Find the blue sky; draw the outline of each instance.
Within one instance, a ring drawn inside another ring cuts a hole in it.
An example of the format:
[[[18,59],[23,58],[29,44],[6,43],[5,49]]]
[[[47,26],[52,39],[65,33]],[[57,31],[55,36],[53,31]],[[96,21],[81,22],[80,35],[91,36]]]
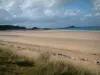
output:
[[[19,25],[29,27],[37,26],[38,27],[64,27],[73,25],[78,26],[100,26],[100,0],[0,0],[0,24],[8,24]]]
[[[71,6],[73,6],[72,10],[73,8],[78,9],[85,12],[89,12],[89,13],[93,10],[90,8],[93,8],[93,6],[90,0],[77,0],[77,1],[70,5]]]

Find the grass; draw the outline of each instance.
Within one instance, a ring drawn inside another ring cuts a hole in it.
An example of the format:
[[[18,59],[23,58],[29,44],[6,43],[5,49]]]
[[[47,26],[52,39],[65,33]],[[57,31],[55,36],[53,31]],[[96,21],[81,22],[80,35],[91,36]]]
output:
[[[54,60],[56,61],[50,61],[49,58],[50,60],[50,55],[45,54],[41,54],[39,58],[35,61],[32,60],[32,61],[29,60],[23,57],[24,58],[16,56],[11,53],[12,52],[6,52],[2,50],[4,49],[0,49],[0,75],[95,75],[97,74],[92,74],[89,70],[74,66],[74,65],[67,63],[63,62],[65,61],[60,61]]]

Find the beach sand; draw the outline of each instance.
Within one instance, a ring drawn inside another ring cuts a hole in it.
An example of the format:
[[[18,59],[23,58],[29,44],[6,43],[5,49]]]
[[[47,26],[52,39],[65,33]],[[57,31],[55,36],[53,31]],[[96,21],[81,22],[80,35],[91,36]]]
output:
[[[65,57],[65,54],[67,58],[69,56],[70,59],[75,60],[75,62],[77,62],[76,60],[82,64],[87,64],[88,66],[90,65],[91,67],[91,64],[97,67],[99,67],[100,70],[100,65],[98,65],[97,61],[100,62],[100,32],[88,31],[67,31],[51,30],[38,30],[30,31],[32,30],[29,30],[25,31],[0,31],[0,41],[1,39],[0,43],[3,44],[1,43],[7,44],[9,43],[8,47],[9,46],[11,46],[11,44],[17,47],[26,47],[30,49],[34,48],[39,51],[42,52],[50,52],[55,55],[59,55]],[[88,61],[88,64],[87,63]]]

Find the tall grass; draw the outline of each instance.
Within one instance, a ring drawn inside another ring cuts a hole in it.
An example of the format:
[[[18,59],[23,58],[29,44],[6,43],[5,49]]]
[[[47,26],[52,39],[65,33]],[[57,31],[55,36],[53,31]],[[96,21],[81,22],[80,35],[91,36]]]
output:
[[[86,69],[84,69],[80,67],[75,66],[72,64],[64,62],[65,61],[57,60],[51,61],[50,59],[50,55],[46,54],[41,54],[39,58],[35,61],[33,60],[31,61],[25,58],[20,58],[22,57],[15,56],[11,53],[8,52],[6,53],[2,51],[4,50],[0,49],[0,75],[96,75],[96,73],[94,74],[90,71]]]
[[[35,65],[35,71],[36,69],[35,74],[36,75],[92,75],[94,74],[89,71],[89,70],[75,66],[74,65],[69,63],[65,63],[64,61],[58,60],[51,61],[49,60],[50,56],[48,55],[42,54],[38,60]]]

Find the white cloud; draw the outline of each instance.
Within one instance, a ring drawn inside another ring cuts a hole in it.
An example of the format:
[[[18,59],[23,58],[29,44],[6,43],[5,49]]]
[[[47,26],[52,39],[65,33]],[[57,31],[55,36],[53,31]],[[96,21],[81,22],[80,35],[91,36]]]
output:
[[[83,16],[85,17],[92,17],[92,14],[87,14],[85,15]]]
[[[100,12],[98,12],[94,15],[96,16],[100,16]]]
[[[59,25],[71,25],[72,23],[77,25],[78,22],[79,24],[80,18],[88,19],[86,18],[90,17],[94,15],[89,14],[85,15],[83,11],[76,9],[69,9],[71,10],[67,9],[65,11],[64,6],[65,4],[69,4],[77,0],[0,0],[1,1],[0,4],[0,24],[4,23],[21,24],[35,25],[39,26],[37,25],[52,25],[50,26],[56,25],[54,26]],[[99,0],[95,0],[93,1],[94,5],[94,9],[97,10],[99,10],[99,5],[96,6],[97,3],[94,3]],[[95,14],[97,16],[100,14],[97,14],[99,13]]]
[[[94,16],[93,14],[84,14],[82,18],[80,18],[80,20],[84,20],[88,18],[90,18]]]
[[[5,0],[7,1],[3,0],[2,1],[0,5],[1,8],[7,11],[11,14],[12,14],[12,15],[14,18],[19,17],[24,17],[33,19],[41,17],[45,18],[43,17],[45,16],[49,16],[47,17],[56,16],[60,16],[58,15],[64,16],[65,11],[63,11],[57,7],[63,6],[65,4],[69,3],[73,1],[76,1],[74,0]],[[77,13],[73,13],[69,12],[71,16],[75,15]]]
[[[93,2],[94,8],[92,8],[96,11],[100,11],[100,0],[92,0]]]
[[[66,16],[75,16],[76,14],[76,13],[71,11],[67,11],[63,14]]]
[[[51,10],[47,9],[43,12],[48,16],[54,16],[54,12]]]
[[[83,14],[83,12],[79,10],[69,10],[65,11],[64,15],[67,16],[75,16]]]

